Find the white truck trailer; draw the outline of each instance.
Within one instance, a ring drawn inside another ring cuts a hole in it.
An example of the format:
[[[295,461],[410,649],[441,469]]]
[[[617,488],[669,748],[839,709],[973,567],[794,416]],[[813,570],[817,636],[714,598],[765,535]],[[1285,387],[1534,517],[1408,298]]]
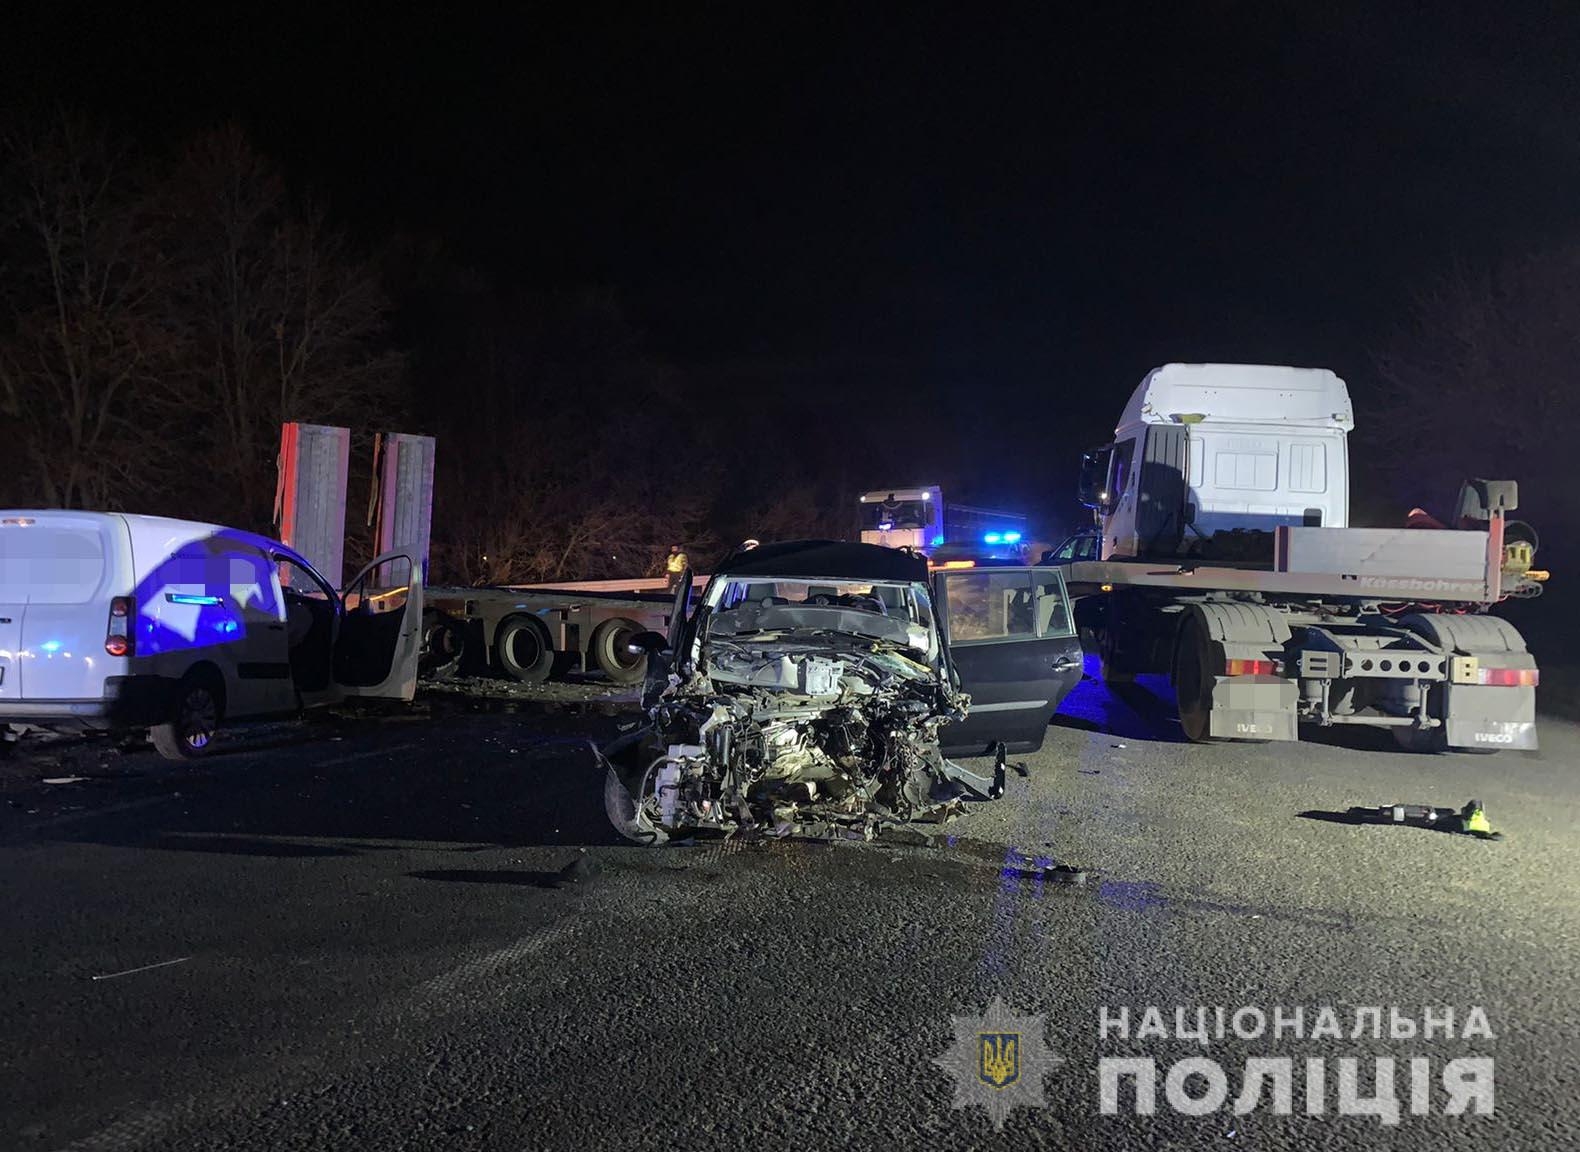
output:
[[[1109,445],[1085,455],[1078,497],[1096,514],[1101,534],[1100,559],[1072,564],[1067,573],[1085,635],[1095,640],[1106,681],[1125,681],[1142,672],[1169,674],[1182,726],[1190,740],[1296,740],[1299,723],[1389,727],[1402,745],[1421,750],[1535,749],[1536,664],[1516,628],[1486,611],[1507,597],[1539,594],[1545,574],[1532,570],[1531,534],[1506,516],[1518,505],[1514,481],[1467,482],[1452,527],[1351,528],[1347,444],[1354,418],[1345,382],[1328,370],[1225,364],[1170,364],[1150,372],[1131,396]]]

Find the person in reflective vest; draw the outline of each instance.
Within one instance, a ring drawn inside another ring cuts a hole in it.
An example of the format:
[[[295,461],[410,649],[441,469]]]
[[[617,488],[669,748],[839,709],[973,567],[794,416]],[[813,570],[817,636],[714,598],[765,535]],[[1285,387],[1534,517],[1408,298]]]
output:
[[[671,546],[665,565],[666,575],[666,588],[671,593],[675,592],[681,581],[685,572],[689,566],[689,559],[678,544]]]

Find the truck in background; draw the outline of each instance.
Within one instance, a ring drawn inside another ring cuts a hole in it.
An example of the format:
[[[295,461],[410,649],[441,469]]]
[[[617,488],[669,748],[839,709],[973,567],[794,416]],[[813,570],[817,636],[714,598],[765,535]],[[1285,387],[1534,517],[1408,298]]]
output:
[[[1146,672],[1165,672],[1173,683],[1181,725],[1189,739],[1295,740],[1299,723],[1388,727],[1401,745],[1418,750],[1536,748],[1535,689],[1540,675],[1519,631],[1487,610],[1505,598],[1539,594],[1545,574],[1532,570],[1533,549],[1510,531],[1518,493],[1513,481],[1471,481],[1462,492],[1456,528],[1350,528],[1347,434],[1355,426],[1346,385],[1329,370],[1225,364],[1170,364],[1148,373],[1127,403],[1111,444],[1085,455],[1078,496],[1095,513],[1101,534],[1099,559],[1070,564],[1067,578],[1080,601],[1076,620],[1095,639],[1105,680],[1123,681]]]
[[[1028,531],[1025,515],[947,502],[938,486],[880,489],[860,495],[861,542],[896,548],[911,548],[927,556],[947,545],[969,546],[992,558],[1025,560]]]

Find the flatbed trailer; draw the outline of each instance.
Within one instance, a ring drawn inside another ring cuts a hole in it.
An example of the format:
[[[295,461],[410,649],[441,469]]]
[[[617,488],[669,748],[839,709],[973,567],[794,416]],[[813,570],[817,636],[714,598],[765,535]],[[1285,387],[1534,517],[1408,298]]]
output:
[[[631,652],[628,642],[643,631],[667,632],[675,598],[666,592],[660,579],[655,591],[619,590],[574,585],[555,587],[434,587],[425,590],[423,676],[444,679],[466,666],[486,668],[523,683],[539,683],[558,671],[599,671],[616,683],[640,683],[646,672],[646,656]]]
[[[1272,567],[1133,559],[1076,562],[1066,569],[1084,631],[1097,643],[1105,680],[1123,682],[1141,673],[1165,673],[1172,680],[1183,730],[1190,740],[1296,740],[1299,724],[1388,727],[1401,745],[1414,750],[1535,749],[1536,664],[1514,626],[1486,611],[1508,595],[1529,594],[1529,579],[1507,569],[1503,513],[1494,510],[1484,530],[1455,530],[1279,527]]]

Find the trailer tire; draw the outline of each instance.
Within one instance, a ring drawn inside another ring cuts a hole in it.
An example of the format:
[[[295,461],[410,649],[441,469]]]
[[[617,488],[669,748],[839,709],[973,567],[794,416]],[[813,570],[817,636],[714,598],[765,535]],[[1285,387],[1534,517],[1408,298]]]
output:
[[[1506,620],[1495,616],[1452,616],[1429,614],[1412,614],[1399,621],[1404,627],[1448,652],[1524,653],[1528,650],[1524,639],[1515,627]],[[1495,755],[1499,749],[1447,744],[1446,727],[1425,731],[1394,728],[1396,741],[1408,751],[1435,753],[1448,752],[1458,755]],[[1434,686],[1428,707],[1429,714],[1447,723],[1441,687]]]
[[[1099,672],[1101,680],[1107,685],[1128,685],[1134,683],[1136,675],[1134,671],[1122,664],[1115,652],[1114,634],[1112,628],[1105,628],[1098,635]]]
[[[435,681],[443,681],[452,678],[459,669],[465,655],[466,631],[464,623],[445,617],[440,617],[432,622],[425,630],[424,650],[419,665],[419,673],[422,678]]]
[[[629,639],[645,631],[640,624],[627,618],[614,618],[603,622],[594,629],[589,642],[589,653],[595,665],[610,681],[621,684],[634,684],[644,680],[647,667],[647,655],[633,656],[627,649]]]
[[[534,616],[513,616],[502,622],[495,636],[494,649],[498,665],[508,675],[520,683],[540,683],[548,679],[554,666],[555,652],[547,629]]]
[[[1201,621],[1193,614],[1187,617],[1181,628],[1176,646],[1171,678],[1176,697],[1178,715],[1183,732],[1190,741],[1196,743],[1209,743],[1215,740],[1210,734],[1213,686],[1215,681],[1211,663],[1211,649],[1206,631]]]

